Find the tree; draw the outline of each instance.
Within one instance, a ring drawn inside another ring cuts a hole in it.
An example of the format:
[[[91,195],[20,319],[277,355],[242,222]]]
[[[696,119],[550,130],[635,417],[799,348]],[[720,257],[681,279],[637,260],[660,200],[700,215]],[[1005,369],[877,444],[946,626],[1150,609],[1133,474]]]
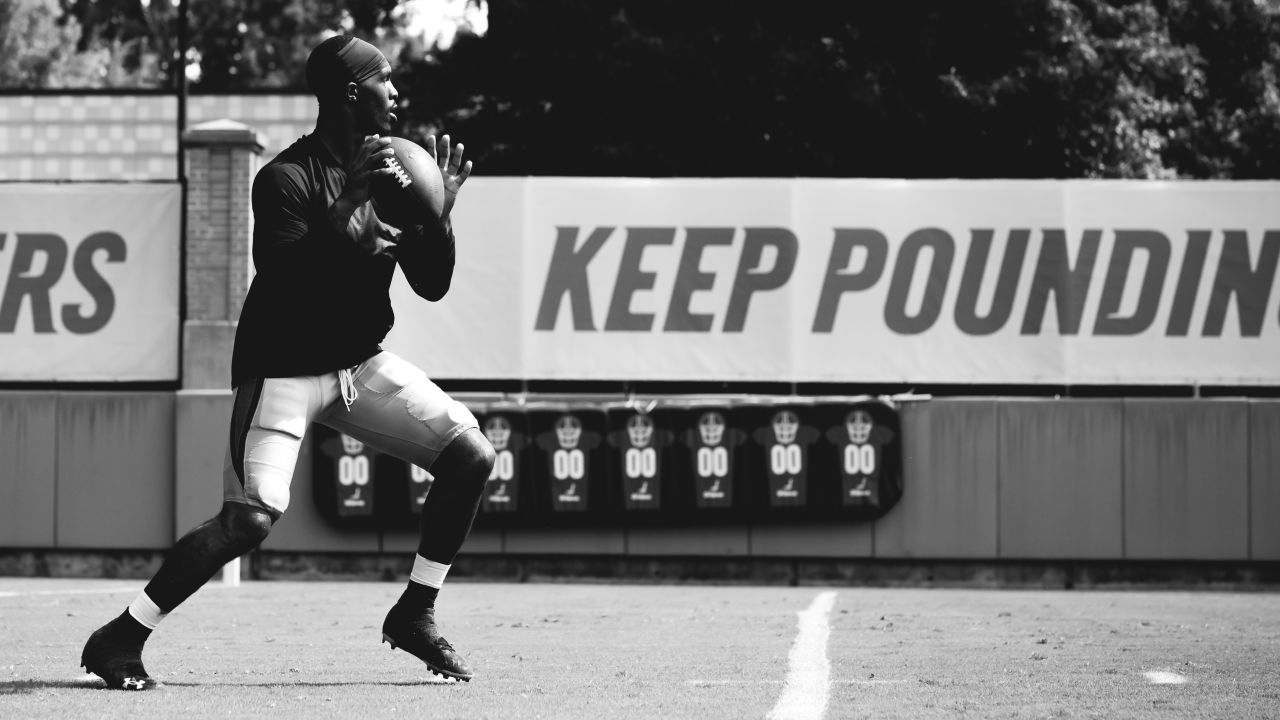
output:
[[[338,33],[352,34],[375,44],[389,57],[397,57],[412,41],[404,35],[406,15],[400,0],[232,0],[206,0],[191,4],[191,48],[199,69],[193,88],[206,91],[225,91],[258,88],[305,90],[305,66],[310,50],[323,39]]]
[[[1103,0],[1051,0],[1038,4],[1015,3],[1002,18],[1012,19],[993,38],[1004,38],[1012,53],[992,64],[959,60],[943,78],[959,115],[966,120],[948,132],[948,142],[971,150],[957,158],[958,165],[1014,177],[1172,177],[1177,171],[1165,162],[1170,133],[1190,119],[1189,97],[1200,91],[1204,78],[1195,65],[1195,53],[1172,42],[1165,21],[1152,5],[1144,3],[1110,3]],[[984,157],[971,156],[978,149]]]
[[[1261,161],[1254,148],[1276,148],[1276,56],[1274,31],[1263,8],[1250,0],[992,0],[982,3],[918,0],[895,3],[836,3],[796,0],[781,6],[711,0],[692,3],[662,0],[510,0],[492,7],[486,36],[467,39],[439,57],[416,60],[404,83],[411,100],[415,132],[448,127],[467,139],[486,171],[500,174],[968,177],[1275,177],[1275,160]]]
[[[164,74],[161,56],[146,37],[115,37],[94,32],[82,26],[74,15],[67,15],[56,0],[12,0],[0,5],[0,83],[9,88],[82,88],[155,86],[163,82]]]
[[[1171,33],[1176,40],[1194,49],[1203,78],[1201,89],[1189,99],[1193,110],[1187,124],[1178,130],[1168,155],[1190,176],[1212,178],[1280,178],[1280,93],[1277,89],[1277,69],[1280,65],[1280,26],[1264,6],[1252,0],[1166,0],[1160,4],[1169,18]]]
[[[62,55],[122,70],[101,81],[86,82],[83,86],[120,85],[133,78],[140,85],[168,84],[176,87],[176,72],[186,72],[194,90],[221,92],[254,89],[305,90],[305,62],[311,48],[325,37],[344,31],[372,41],[392,55],[407,45],[400,32],[406,16],[399,0],[195,0],[188,2],[188,48],[186,58],[177,63],[178,8],[168,0],[66,0],[60,13],[56,0],[17,0],[21,3],[36,3],[61,31],[54,42]]]
[[[445,0],[453,14],[487,16],[487,33],[473,20],[452,18],[463,30],[454,42],[436,43],[424,26],[424,8],[440,9],[432,0],[190,0],[188,57],[176,58],[176,12],[170,0],[15,0],[0,6],[0,80],[12,87],[174,86],[176,72],[187,72],[195,91],[235,91],[259,88],[303,90],[306,56],[317,41],[340,31],[373,41],[392,59],[403,98],[399,133],[418,139],[444,130],[466,139],[472,157],[492,174],[694,176],[1280,178],[1280,24],[1259,0],[905,0],[888,4],[794,0],[782,5],[715,0],[506,0]]]

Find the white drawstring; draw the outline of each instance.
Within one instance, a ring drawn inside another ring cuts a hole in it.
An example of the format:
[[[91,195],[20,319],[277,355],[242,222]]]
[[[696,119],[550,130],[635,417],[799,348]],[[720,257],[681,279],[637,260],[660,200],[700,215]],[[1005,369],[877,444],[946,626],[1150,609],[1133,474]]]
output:
[[[338,378],[343,401],[348,411],[350,411],[351,406],[356,399],[358,394],[355,385],[352,370],[343,368],[338,371]]]

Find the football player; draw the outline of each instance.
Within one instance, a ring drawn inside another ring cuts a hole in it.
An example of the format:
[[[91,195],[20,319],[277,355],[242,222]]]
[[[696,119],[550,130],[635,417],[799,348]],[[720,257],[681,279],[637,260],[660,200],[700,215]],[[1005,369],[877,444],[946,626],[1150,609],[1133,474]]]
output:
[[[495,455],[470,410],[438,388],[420,369],[379,347],[394,321],[388,290],[397,263],[418,296],[436,302],[449,290],[456,256],[449,214],[473,164],[462,161],[463,145],[450,146],[449,135],[426,141],[443,178],[445,198],[439,218],[426,209],[418,222],[397,229],[380,221],[371,202],[375,181],[394,172],[385,164],[398,96],[387,59],[373,45],[349,36],[335,36],[315,46],[307,61],[307,81],[319,104],[316,127],[258,171],[252,188],[254,277],[239,320],[232,361],[234,398],[224,476],[224,502],[218,514],[178,540],[153,578],[122,614],[90,635],[81,662],[115,689],[149,690],[157,686],[140,660],[145,640],[166,615],[194,593],[225,564],[259,545],[289,506],[291,476],[307,425],[317,421],[417,466],[429,469],[437,480],[422,509],[420,541],[406,590],[384,618],[383,640],[420,658],[435,674],[468,681],[473,671],[437,630],[434,616],[436,596],[474,520]]]

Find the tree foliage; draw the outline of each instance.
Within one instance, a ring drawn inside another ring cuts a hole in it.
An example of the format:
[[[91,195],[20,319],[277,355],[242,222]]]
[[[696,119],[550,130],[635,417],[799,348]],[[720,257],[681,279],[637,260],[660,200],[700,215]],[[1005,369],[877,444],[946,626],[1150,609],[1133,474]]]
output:
[[[351,32],[378,44],[398,65],[395,79],[403,94],[402,133],[415,138],[444,130],[464,139],[485,174],[721,176],[1280,178],[1280,27],[1261,0],[905,0],[893,3],[836,3],[808,0],[768,4],[707,0],[492,0],[487,31],[435,50],[408,30],[404,0],[190,0],[190,54],[180,63],[176,57],[176,13],[168,0],[12,0],[0,12],[0,80],[12,85],[172,84],[177,72],[187,72],[198,92],[301,87],[306,54],[317,41],[336,31]]]
[[[188,49],[185,59],[178,60],[179,9],[171,0],[8,0],[0,5],[0,78],[7,87],[175,87],[178,72],[186,73],[194,89],[221,92],[261,88],[304,90],[304,63],[311,47],[332,34],[346,31],[365,37],[393,55],[400,53],[409,42],[398,33],[403,21],[399,0],[189,0],[187,24]]]
[[[1277,177],[1280,167],[1274,148],[1280,135],[1276,98],[1277,32],[1263,5],[1251,0],[987,0],[982,3],[918,0],[895,3],[835,3],[795,0],[782,6],[707,0],[692,5],[672,0],[513,0],[492,6],[488,34],[459,44],[443,57],[418,60],[406,74],[419,127],[451,127],[480,151],[482,167],[499,174],[967,177]]]
[[[82,25],[75,13],[55,0],[12,0],[0,3],[0,88],[70,88],[137,87],[155,86],[163,82],[165,69],[158,41],[145,33],[123,33],[104,27]],[[127,12],[112,16],[117,24],[123,24],[128,17]]]
[[[354,33],[382,45],[393,40],[395,24],[390,12],[397,7],[397,0],[362,0],[358,2],[336,2],[332,0],[220,0],[216,2],[192,2],[190,23],[192,30],[191,45],[198,60],[199,71],[195,88],[224,91],[251,88],[305,88],[305,61],[310,49],[326,37],[341,32]]]

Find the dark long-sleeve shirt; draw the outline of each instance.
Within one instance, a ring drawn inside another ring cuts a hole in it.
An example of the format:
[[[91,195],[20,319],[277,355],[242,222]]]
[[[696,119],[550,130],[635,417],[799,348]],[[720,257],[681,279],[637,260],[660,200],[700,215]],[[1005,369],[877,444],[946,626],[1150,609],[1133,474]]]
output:
[[[394,320],[388,290],[398,260],[416,294],[437,301],[449,288],[454,262],[454,244],[451,230],[435,218],[424,216],[422,225],[404,232],[379,221],[370,202],[356,210],[344,231],[332,228],[328,210],[343,189],[347,173],[315,135],[308,135],[291,145],[259,171],[253,183],[252,202],[254,215],[253,258],[256,271],[239,320],[232,360],[232,386],[258,378],[316,375],[354,366],[377,353]]]

